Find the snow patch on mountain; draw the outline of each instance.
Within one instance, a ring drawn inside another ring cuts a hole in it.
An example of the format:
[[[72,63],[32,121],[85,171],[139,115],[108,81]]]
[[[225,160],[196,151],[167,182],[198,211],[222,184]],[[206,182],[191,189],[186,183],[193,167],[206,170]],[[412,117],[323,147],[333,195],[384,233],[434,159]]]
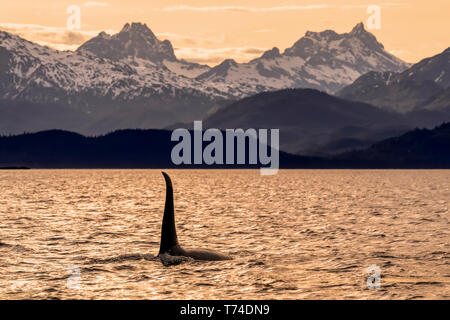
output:
[[[331,30],[320,32],[313,32],[309,31],[291,47],[286,49],[282,55],[277,48],[265,52],[262,56],[247,63],[236,64],[225,61],[204,74],[197,78],[218,83],[225,82],[240,92],[243,82],[256,91],[260,88],[268,90],[292,87],[310,87],[330,92],[334,92],[351,83],[361,75],[373,70],[380,71],[404,71],[409,65],[385,51],[383,45],[377,41],[375,37],[364,29],[364,25],[360,22],[350,33],[338,34]]]
[[[362,74],[372,70],[402,72],[408,65],[385,51],[383,46],[360,23],[350,33],[338,34],[333,31],[313,32],[309,31],[291,47],[282,53],[275,47],[247,63],[239,63],[229,58],[213,68],[179,59],[175,55],[171,43],[166,40],[159,40],[144,23],[126,24],[119,33],[112,35],[102,32],[82,45],[75,51],[60,51],[36,44],[0,30],[0,98],[41,103],[59,103],[90,114],[97,109],[132,108],[142,108],[168,114],[169,119],[163,121],[185,121],[195,108],[198,112],[195,116],[218,107],[215,102],[246,97],[259,92],[290,88],[313,88],[329,92],[333,92],[352,82]],[[448,76],[432,73],[437,82],[447,81]],[[181,112],[185,116],[179,119]]]

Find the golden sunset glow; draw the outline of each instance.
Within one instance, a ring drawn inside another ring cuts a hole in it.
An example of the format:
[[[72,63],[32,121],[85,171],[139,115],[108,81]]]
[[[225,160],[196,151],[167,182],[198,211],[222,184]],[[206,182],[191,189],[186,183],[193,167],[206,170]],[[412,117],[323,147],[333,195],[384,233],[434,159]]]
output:
[[[117,0],[81,1],[71,0],[45,0],[37,1],[22,0],[2,3],[0,14],[0,29],[13,33],[40,44],[63,50],[74,50],[82,43],[102,31],[109,33],[119,32],[126,22],[144,22],[161,39],[168,39],[173,43],[177,57],[192,61],[214,65],[227,58],[232,58],[240,62],[260,56],[262,52],[275,46],[282,51],[303,36],[307,30],[320,31],[331,29],[339,33],[348,32],[359,22],[366,24],[366,29],[374,34],[389,52],[408,62],[416,62],[422,59],[439,53],[449,46],[450,14],[450,1],[446,0],[425,1],[419,0],[366,1],[356,0],[286,0],[282,1],[266,0],[253,1],[247,0],[234,1],[200,0],[181,1],[169,0],[154,0],[150,1],[136,0],[121,1]],[[66,9],[71,5],[78,5],[81,10],[81,29],[67,30],[67,20],[70,15]],[[372,4],[381,7],[381,27],[379,30],[367,28],[367,20],[370,16],[366,9]]]

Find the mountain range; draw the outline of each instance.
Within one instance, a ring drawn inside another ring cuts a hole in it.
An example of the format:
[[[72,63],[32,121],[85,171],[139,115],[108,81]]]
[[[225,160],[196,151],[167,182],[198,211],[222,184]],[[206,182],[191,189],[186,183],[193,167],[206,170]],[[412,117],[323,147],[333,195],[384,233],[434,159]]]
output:
[[[433,127],[450,120],[450,48],[411,66],[386,52],[382,44],[359,23],[349,33],[339,34],[330,30],[319,32],[309,32],[282,53],[276,48],[267,51],[259,57],[246,63],[238,63],[229,59],[214,67],[193,63],[177,58],[169,40],[160,41],[144,23],[126,24],[119,33],[110,36],[104,32],[82,44],[76,51],[59,51],[33,43],[11,34],[0,31],[0,135],[56,129],[63,129],[89,135],[99,135],[123,128],[189,128],[194,120],[204,119],[204,128],[280,128],[280,149],[293,154],[327,157],[352,150],[361,150],[383,139],[402,134],[417,127]]]
[[[177,122],[189,122],[207,117],[231,102],[262,92],[286,88],[313,88],[330,93],[336,92],[371,70],[397,72],[405,70],[410,65],[388,53],[372,34],[366,31],[362,23],[355,26],[349,33],[339,34],[333,31],[309,32],[282,53],[275,47],[258,58],[246,63],[238,63],[229,59],[214,67],[192,63],[177,58],[170,41],[160,41],[145,24],[132,23],[125,25],[119,33],[112,35],[102,32],[82,45],[75,51],[59,51],[34,43],[0,30],[0,133],[14,133],[58,128],[89,134],[100,134],[122,128],[161,128]]]
[[[339,155],[334,159],[340,159],[354,163],[364,164],[365,167],[396,168],[450,168],[450,123],[445,123],[433,129],[416,129],[408,132],[400,136],[387,139],[374,144],[368,148],[364,150],[353,151]]]
[[[422,110],[433,112],[439,112],[450,113],[450,48],[448,48],[441,53],[432,57],[423,60],[400,73],[390,71],[386,72],[372,71],[365,74],[358,78],[350,85],[340,90],[337,95],[343,98],[372,104],[381,108],[393,110],[400,113],[405,113]]]
[[[205,127],[220,128],[280,128],[280,149],[296,154],[323,155],[336,154],[355,149],[365,148],[380,140],[401,134],[416,127],[430,128],[450,120],[450,47],[440,54],[424,59],[400,73],[371,71],[361,76],[350,85],[343,88],[334,96],[312,89],[295,89],[266,92],[242,99],[220,110],[205,119]]]
[[[204,128],[276,128],[280,129],[280,149],[295,154],[321,155],[338,153],[358,148],[362,148],[382,139],[400,134],[412,128],[409,121],[402,115],[375,107],[370,104],[345,100],[314,89],[284,89],[284,90],[264,92],[238,101],[233,103],[205,119],[203,123]]]
[[[96,137],[87,137],[76,133],[58,130],[51,130],[36,133],[11,136],[0,136],[0,168],[153,168],[212,168],[206,165],[186,165],[176,166],[172,163],[170,154],[173,146],[176,142],[171,141],[171,131],[163,130],[122,130]],[[394,138],[390,138],[374,144],[366,149],[339,154],[331,157],[307,157],[280,152],[280,168],[435,168],[450,169],[450,122],[430,130],[426,129],[417,129]],[[214,165],[215,168],[257,168],[261,165],[247,165]]]
[[[282,53],[276,47],[266,52],[260,57],[247,63],[237,63],[230,59],[223,62],[209,71],[198,76],[198,79],[211,81],[219,85],[228,84],[244,95],[250,92],[256,92],[287,88],[312,88],[331,93],[335,92],[344,86],[353,82],[358,76],[373,70],[398,72],[406,69],[409,65],[385,51],[384,47],[371,33],[366,31],[363,24],[359,23],[349,33],[339,34],[331,30],[326,30],[322,32],[306,32],[305,36],[300,39]]]
[[[0,136],[0,168],[209,168],[213,167],[222,168],[260,168],[261,164],[255,165],[187,165],[176,166],[171,159],[171,150],[177,142],[171,141],[171,131],[152,129],[147,130],[133,129],[119,130],[108,134],[95,137],[87,137],[77,133],[60,130],[51,130],[11,136]],[[325,167],[334,163],[326,159],[293,155],[280,151],[279,156],[280,161],[284,168],[294,168],[298,166],[314,167],[318,165]],[[248,154],[248,145],[245,153]]]

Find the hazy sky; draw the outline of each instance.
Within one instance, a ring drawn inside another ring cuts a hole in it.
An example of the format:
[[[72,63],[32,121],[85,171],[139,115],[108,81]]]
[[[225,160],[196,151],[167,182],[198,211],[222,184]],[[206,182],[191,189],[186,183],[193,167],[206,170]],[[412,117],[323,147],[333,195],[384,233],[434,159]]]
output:
[[[18,34],[27,39],[59,49],[75,49],[83,42],[104,30],[110,33],[118,32],[126,22],[142,22],[147,24],[160,39],[170,39],[179,58],[214,65],[226,58],[233,58],[238,61],[246,61],[259,56],[262,52],[275,46],[283,50],[289,47],[309,30],[314,31],[332,29],[339,33],[348,32],[359,22],[366,24],[370,15],[366,10],[371,4],[381,7],[380,16],[381,28],[370,30],[385,46],[386,50],[409,62],[417,62],[423,58],[439,53],[450,45],[450,0],[389,0],[385,1],[367,0],[251,0],[114,0],[82,1],[72,0],[17,0],[2,2],[0,14],[0,29]],[[71,5],[78,5],[81,10],[81,29],[68,31],[66,26],[69,15],[66,9]]]

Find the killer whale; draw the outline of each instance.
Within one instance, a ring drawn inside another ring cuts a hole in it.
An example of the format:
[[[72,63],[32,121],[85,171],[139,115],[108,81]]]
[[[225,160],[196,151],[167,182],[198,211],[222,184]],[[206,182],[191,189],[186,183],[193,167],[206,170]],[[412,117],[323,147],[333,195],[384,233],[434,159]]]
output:
[[[182,248],[178,242],[176,231],[175,220],[174,206],[173,189],[171,180],[167,173],[162,172],[166,185],[166,195],[163,219],[162,223],[161,234],[160,249],[158,255],[162,260],[167,258],[167,255],[174,257],[174,256],[181,257],[188,257],[197,260],[215,261],[218,260],[229,260],[232,258],[227,255],[217,252],[205,249],[197,249],[189,250]]]

